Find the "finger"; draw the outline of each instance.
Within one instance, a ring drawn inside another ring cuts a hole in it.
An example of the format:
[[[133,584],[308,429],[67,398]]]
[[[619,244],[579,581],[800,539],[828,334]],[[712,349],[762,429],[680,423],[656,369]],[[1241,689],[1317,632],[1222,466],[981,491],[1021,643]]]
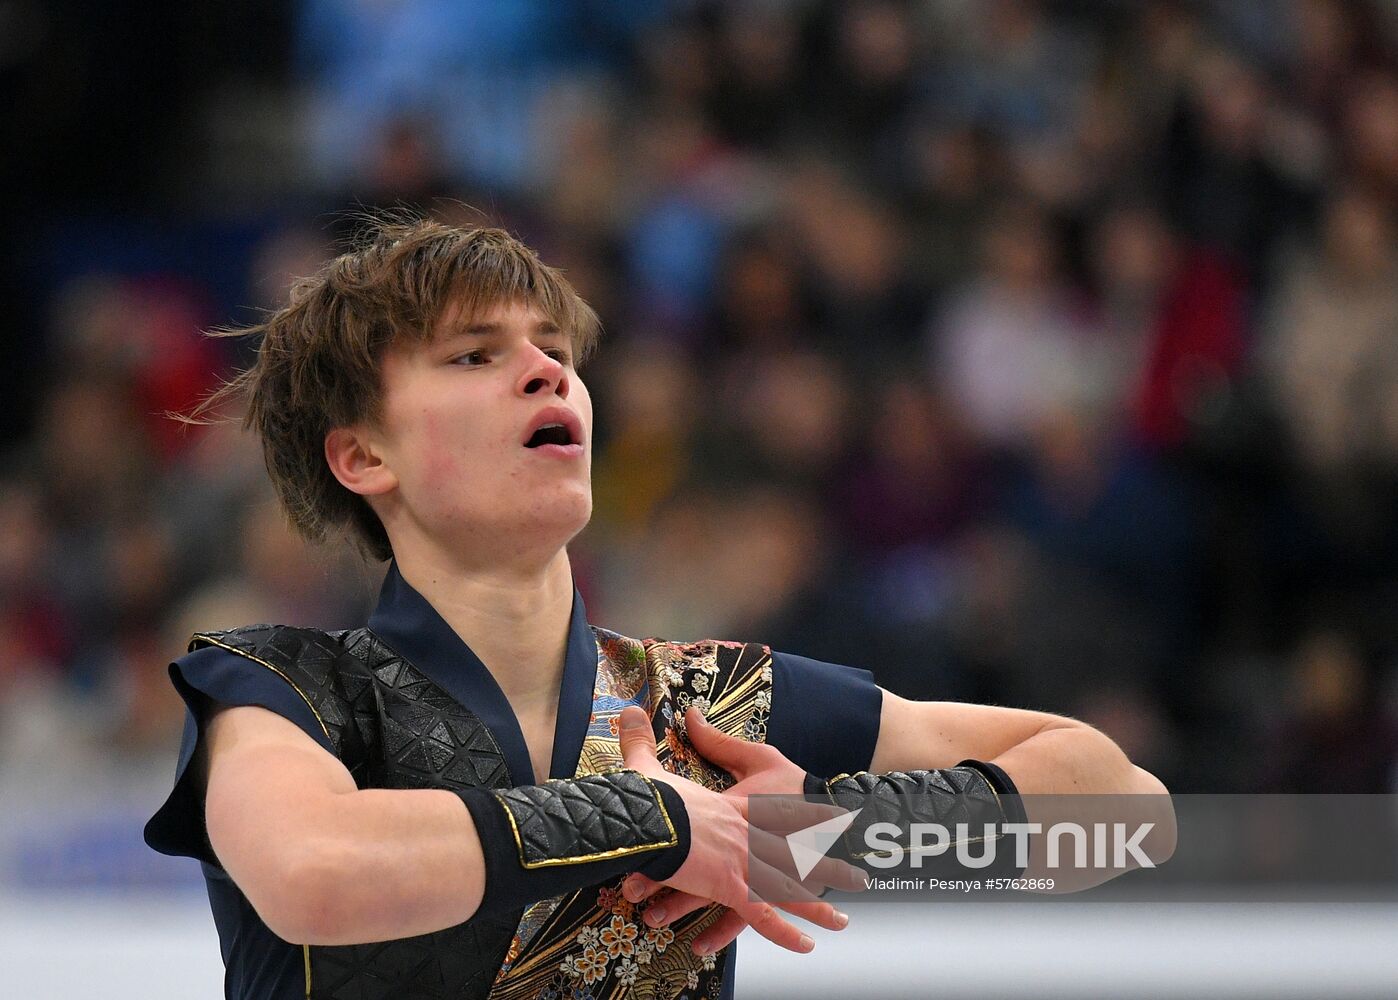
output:
[[[664,926],[696,910],[714,904],[712,900],[676,890],[656,900],[646,909],[642,919],[648,926],[655,927]]]
[[[749,924],[741,914],[729,909],[721,917],[693,942],[692,949],[695,954],[701,955],[715,952],[731,943]]]
[[[849,923],[849,917],[829,903],[823,901],[815,903],[803,902],[792,902],[780,904],[782,909],[794,915],[830,930],[837,931],[844,929]]]
[[[622,890],[624,897],[634,903],[638,903],[652,896],[663,887],[662,884],[640,873],[634,873],[626,878],[623,883]]]
[[[686,733],[700,754],[708,760],[721,766],[740,780],[750,772],[760,769],[773,748],[763,744],[753,743],[725,733],[709,722],[697,707],[691,706],[685,715]]]
[[[794,874],[795,868],[791,850],[785,838],[765,831],[755,826],[750,826],[748,833],[748,848],[752,856],[777,869],[786,874]]]
[[[748,795],[752,823],[769,832],[783,834],[795,832],[831,819],[847,815],[849,810],[831,803],[809,802],[797,795],[781,794],[756,794]],[[741,792],[740,786],[736,785],[722,793],[729,796]]]
[[[730,909],[693,942],[692,948],[695,954],[702,955],[725,947],[738,937],[748,924],[741,914]],[[791,903],[784,906],[783,909],[825,928],[838,931],[848,926],[849,917],[828,904]]]
[[[779,911],[770,904],[759,901],[755,902],[745,900],[737,903],[733,908],[756,932],[781,947],[800,953],[807,953],[814,949],[814,940],[798,928],[781,917]]]
[[[864,892],[869,888],[868,874],[862,869],[835,858],[826,858],[819,862],[804,881],[808,886],[814,881],[822,890],[826,887],[849,892]]]
[[[619,740],[625,766],[647,774],[652,774],[661,769],[657,756],[655,736],[651,721],[639,706],[627,705],[619,715]]]
[[[757,858],[751,857],[748,866],[748,883],[752,893],[760,900],[777,905],[784,905],[790,902],[819,902],[819,896],[802,882]]]
[[[865,874],[862,870],[835,857],[828,856],[819,860],[799,881],[810,890],[819,891],[827,887],[850,891],[862,891],[868,886]],[[797,879],[797,870],[792,850],[787,838],[774,835],[755,827],[749,827],[749,849],[752,855],[786,876]],[[770,901],[778,901],[763,894]]]

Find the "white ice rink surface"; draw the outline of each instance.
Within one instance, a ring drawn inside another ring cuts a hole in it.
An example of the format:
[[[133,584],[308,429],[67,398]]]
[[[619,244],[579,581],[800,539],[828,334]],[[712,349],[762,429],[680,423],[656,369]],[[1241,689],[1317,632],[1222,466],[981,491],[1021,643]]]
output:
[[[804,956],[782,951],[747,931],[741,940],[737,984],[738,998],[935,998],[939,1000],[1017,998],[1398,998],[1398,907],[1391,903],[951,904],[940,905],[862,904],[850,904],[851,926],[840,934],[816,931],[817,950]],[[41,900],[0,895],[0,1000],[193,1000],[222,997],[222,969],[211,919],[203,899],[79,898]]]

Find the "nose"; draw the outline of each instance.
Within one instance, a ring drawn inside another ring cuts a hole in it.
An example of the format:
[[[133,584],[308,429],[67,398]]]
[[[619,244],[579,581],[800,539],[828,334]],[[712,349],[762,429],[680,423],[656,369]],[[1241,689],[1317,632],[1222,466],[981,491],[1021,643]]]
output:
[[[517,387],[523,396],[552,392],[562,398],[567,398],[570,390],[570,385],[566,366],[537,347],[531,344],[528,349],[528,359]]]

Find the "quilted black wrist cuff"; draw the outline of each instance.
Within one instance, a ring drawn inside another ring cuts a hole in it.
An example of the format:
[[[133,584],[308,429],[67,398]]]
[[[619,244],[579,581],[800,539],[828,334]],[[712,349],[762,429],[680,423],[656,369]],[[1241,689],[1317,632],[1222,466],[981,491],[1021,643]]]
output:
[[[933,770],[895,771],[882,774],[863,772],[839,776],[824,782],[825,791],[836,805],[861,812],[844,837],[851,858],[863,858],[875,852],[866,846],[865,831],[874,823],[894,823],[902,833],[892,839],[906,847],[909,843],[908,832],[912,823],[932,823],[944,827],[952,837],[951,846],[963,839],[973,842],[985,840],[985,824],[1001,824],[1007,819],[998,796],[984,773],[975,767],[959,767]]]
[[[938,823],[954,833],[957,823],[967,824],[968,840],[983,840],[985,824],[1026,824],[1026,811],[1015,784],[1003,769],[992,763],[967,758],[951,769],[898,772],[878,775],[862,772],[827,780],[808,773],[804,781],[804,793],[852,810],[864,810],[842,839],[850,859],[860,860],[875,852],[865,848],[864,831],[874,822],[892,822],[906,830],[911,822]],[[1002,876],[1020,876],[1024,869],[1016,863],[1016,852],[1006,845],[996,851],[994,864],[982,874]],[[906,838],[895,838],[906,847]]]
[[[997,794],[997,797],[1003,813],[1005,822],[1021,824],[1027,822],[1026,812],[1020,795],[1016,786],[1006,772],[996,764],[972,759],[967,759],[958,763],[957,768],[970,767],[980,771]]]
[[[691,844],[688,816],[679,793],[665,784],[624,768],[576,779],[559,780],[507,789],[471,789],[457,792],[472,815],[482,845],[486,867],[485,893],[478,912],[491,913],[514,911],[534,902],[636,871],[661,881],[681,867]]]

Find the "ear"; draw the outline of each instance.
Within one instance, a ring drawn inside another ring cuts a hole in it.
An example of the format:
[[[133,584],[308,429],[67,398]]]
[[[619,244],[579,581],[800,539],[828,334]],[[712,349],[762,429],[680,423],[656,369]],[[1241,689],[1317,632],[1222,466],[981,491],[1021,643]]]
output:
[[[325,458],[332,473],[341,484],[351,491],[362,496],[380,495],[389,492],[398,485],[397,477],[384,461],[370,435],[361,427],[343,428],[331,429],[326,435],[324,445]]]

